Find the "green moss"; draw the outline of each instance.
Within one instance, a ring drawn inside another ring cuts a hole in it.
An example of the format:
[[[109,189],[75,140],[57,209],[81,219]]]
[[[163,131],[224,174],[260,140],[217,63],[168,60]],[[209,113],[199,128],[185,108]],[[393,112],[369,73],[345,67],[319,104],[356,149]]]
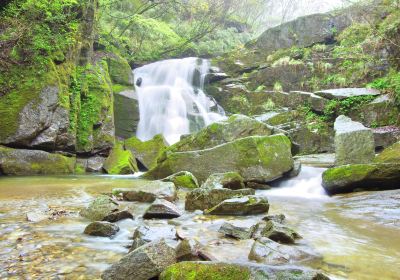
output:
[[[387,148],[380,154],[375,158],[375,162],[378,163],[400,163],[400,142],[398,142]]]
[[[327,184],[333,184],[333,182],[339,182],[345,180],[345,181],[351,179],[351,181],[360,181],[364,178],[371,172],[377,168],[373,165],[363,164],[356,164],[354,165],[347,165],[329,169],[323,173],[323,181]]]
[[[107,61],[108,65],[108,71],[110,75],[112,82],[123,86],[131,86],[133,81],[132,80],[133,77],[132,70],[129,65],[127,61],[121,57],[116,55],[115,55],[108,57]]]
[[[133,90],[133,87],[132,86],[128,86],[119,84],[113,84],[112,87],[113,93],[120,93],[127,90]]]
[[[84,166],[81,164],[76,164],[75,168],[75,172],[73,173],[80,175],[84,174],[86,173],[86,169],[85,166]]]
[[[193,262],[182,262],[168,267],[160,276],[160,280],[246,280],[250,279],[251,274],[248,268],[242,267],[237,265],[225,264],[197,263]]]
[[[109,174],[117,175],[132,174],[138,171],[138,167],[137,166],[136,161],[132,154],[130,150],[124,150],[122,143],[117,143],[111,151],[109,156],[104,163],[103,167],[105,171]]]
[[[162,135],[156,135],[153,139],[143,142],[136,137],[132,137],[124,141],[124,146],[126,150],[130,150],[135,157],[139,161],[148,169],[150,169],[156,165],[158,159],[163,153],[167,147],[165,143],[164,139]]]

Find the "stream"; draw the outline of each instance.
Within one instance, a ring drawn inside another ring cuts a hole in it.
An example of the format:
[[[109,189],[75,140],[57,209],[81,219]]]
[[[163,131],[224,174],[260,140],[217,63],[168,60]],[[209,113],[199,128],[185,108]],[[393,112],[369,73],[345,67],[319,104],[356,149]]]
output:
[[[79,210],[86,205],[98,194],[110,192],[112,188],[131,187],[133,182],[140,184],[140,180],[129,176],[67,176],[63,177],[0,177],[0,279],[99,279],[101,273],[105,268],[128,252],[127,246],[131,244],[130,238],[136,226],[144,223],[140,216],[148,205],[143,203],[131,203],[127,204],[136,219],[117,222],[121,229],[113,239],[87,236],[82,233],[88,221],[79,216]],[[312,267],[321,269],[334,279],[399,279],[400,271],[400,191],[394,191],[359,193],[331,198],[325,195],[321,186],[321,168],[305,167],[298,177],[280,183],[272,190],[258,191],[258,195],[267,196],[271,205],[270,214],[282,213],[286,215],[289,225],[304,237],[301,242],[305,242],[323,256],[323,261],[306,264]],[[219,226],[230,217],[220,217],[204,216],[199,212],[186,213],[175,221],[181,233],[194,236],[218,259],[235,262],[245,262],[252,243],[248,240],[240,241],[224,238],[218,232]],[[38,222],[28,222],[25,214],[38,211],[48,211],[53,214],[52,219]],[[153,220],[145,222],[154,226],[163,225],[169,222]],[[179,207],[183,208],[185,192],[180,192]],[[241,219],[261,218],[252,216]]]

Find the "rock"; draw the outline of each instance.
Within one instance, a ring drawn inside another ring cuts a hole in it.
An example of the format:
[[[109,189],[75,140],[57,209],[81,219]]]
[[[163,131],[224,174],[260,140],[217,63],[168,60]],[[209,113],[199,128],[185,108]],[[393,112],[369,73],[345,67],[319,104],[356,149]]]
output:
[[[265,221],[273,221],[277,223],[282,224],[285,222],[286,218],[287,217],[283,214],[278,214],[274,215],[268,215],[262,219]]]
[[[289,94],[289,101],[287,105],[286,106],[291,108],[293,109],[297,109],[300,104],[309,105],[313,111],[321,113],[323,113],[326,105],[328,104],[329,100],[327,99],[312,93],[300,91],[290,91]]]
[[[119,92],[114,92],[114,112],[115,132],[115,136],[125,139],[135,136],[140,118],[138,99],[136,92],[133,90],[126,89],[126,87],[122,87],[123,91]]]
[[[131,252],[116,263],[104,271],[101,277],[104,280],[147,280],[157,276],[169,266],[176,262],[176,257],[174,248],[170,247],[163,239],[142,246]]]
[[[178,261],[178,262],[185,261],[195,261],[200,260],[200,258],[198,252],[200,246],[198,242],[193,239],[183,239],[179,244],[176,249],[176,254]]]
[[[340,89],[332,89],[320,91],[315,93],[317,95],[331,100],[334,99],[342,100],[347,98],[361,96],[375,96],[380,95],[380,91],[375,89],[363,88],[342,88]]]
[[[242,189],[246,188],[245,187],[244,181],[242,176],[236,172],[227,172],[225,173],[218,173],[210,175],[206,181],[202,186],[202,188],[207,188],[211,189],[218,188],[225,188],[235,190]]]
[[[101,195],[91,202],[87,208],[83,209],[80,211],[80,215],[84,217],[93,221],[101,221],[106,217],[113,213],[114,212],[118,211],[118,203],[108,196],[104,195]]]
[[[125,149],[131,151],[135,157],[146,169],[150,169],[154,167],[157,163],[157,159],[162,153],[166,149],[167,145],[162,135],[156,135],[153,139],[143,142],[136,137],[132,137],[124,141]]]
[[[166,200],[162,199],[156,199],[152,204],[145,212],[143,216],[144,219],[170,219],[179,217],[183,214],[181,212],[177,207],[177,206],[170,202]]]
[[[266,198],[263,198],[255,196],[244,196],[246,197],[234,198],[225,200],[219,204],[212,208],[205,211],[206,214],[211,215],[240,215],[238,216],[247,215],[254,215],[258,214],[267,213],[269,209],[269,204]]]
[[[325,190],[330,194],[346,193],[358,190],[380,190],[395,189],[399,188],[400,176],[400,163],[378,163],[376,164],[363,164],[347,165],[329,169],[324,172],[322,176],[323,181],[322,184]]]
[[[133,174],[139,171],[136,161],[132,154],[130,150],[124,150],[121,143],[117,143],[112,150],[108,158],[104,161],[103,169],[109,174],[116,175],[120,175]]]
[[[371,129],[365,127],[360,123],[352,121],[350,118],[342,115],[337,118],[334,125],[335,133],[335,143],[336,165],[354,164],[367,163],[371,163],[375,155],[375,147],[373,134]]]
[[[375,145],[376,149],[379,149],[386,148],[395,143],[399,141],[400,141],[400,128],[399,128],[395,126],[386,126],[388,127],[383,127],[372,129],[374,135]]]
[[[156,167],[147,173],[145,177],[156,178],[162,178],[183,170],[191,172],[200,182],[204,182],[212,173],[237,172],[247,181],[268,182],[279,178],[285,173],[289,171],[293,168],[293,160],[291,154],[291,144],[289,139],[283,135],[274,135],[272,136],[253,136],[237,140],[208,149],[199,151],[185,152],[174,152],[167,154],[165,158],[161,159]]]
[[[102,172],[102,168],[104,163],[106,159],[104,157],[96,156],[94,157],[92,157],[87,160],[86,169],[87,172],[99,173]]]
[[[257,182],[246,182],[246,188],[248,188],[258,190],[267,190],[271,189],[271,186],[266,184],[262,184]]]
[[[158,241],[162,239],[169,240],[177,240],[176,234],[176,230],[174,226],[160,224],[162,225],[158,225],[146,226],[142,225],[135,229],[133,236],[133,241],[132,245],[131,250],[132,251],[148,243]]]
[[[123,58],[114,54],[112,56],[107,57],[107,62],[109,69],[108,69],[110,77],[113,83],[123,85],[129,86],[133,86],[134,80],[132,70],[130,66],[127,61]]]
[[[119,211],[111,213],[105,217],[104,216],[103,221],[105,221],[113,223],[117,222],[121,220],[128,219],[134,219],[133,215],[128,211],[126,210],[122,210],[124,211]]]
[[[234,115],[225,120],[217,122],[210,125],[198,132],[187,137],[169,148],[168,151],[180,152],[202,150],[233,141],[238,139],[256,135],[261,136],[268,136],[273,134],[273,128],[261,122],[247,116],[241,115]]]
[[[232,237],[245,240],[246,239],[251,239],[257,227],[257,222],[255,221],[233,221],[231,222],[226,222],[220,227],[219,232],[224,234],[230,237]]]
[[[44,213],[38,212],[28,212],[27,214],[26,212],[26,217],[27,221],[32,222],[39,222],[50,219],[49,218],[49,216]]]
[[[106,237],[110,237],[114,235],[119,231],[119,227],[113,223],[107,222],[101,221],[103,222],[96,221],[98,222],[93,222],[86,227],[84,231],[85,234],[95,236]]]
[[[211,189],[199,188],[194,190],[187,194],[186,199],[185,205],[185,209],[189,211],[199,210],[203,210],[211,208],[217,205],[223,201],[230,198],[239,197],[247,195],[255,195],[255,190],[251,189],[232,190],[223,188],[219,189]]]
[[[329,278],[317,271],[308,269],[303,267],[289,266],[273,266],[246,264],[234,264],[219,262],[181,262],[170,266],[163,271],[158,280],[186,280],[190,279],[203,280],[209,279],[228,280],[243,280],[266,279],[305,280],[329,280]]]
[[[259,224],[259,227],[262,228],[261,235],[274,241],[285,244],[294,244],[296,240],[297,239],[301,238],[301,236],[293,230],[273,220],[270,220],[264,223],[263,222]]]
[[[182,171],[177,173],[176,173],[165,178],[160,181],[167,182],[173,182],[176,188],[181,188],[194,189],[200,187],[196,178],[192,173],[186,171]]]
[[[294,246],[283,245],[272,240],[267,238],[260,238],[254,242],[248,257],[250,260],[269,265],[280,265],[289,263],[291,264],[295,262],[309,261],[311,260],[321,258],[316,254],[299,248]]]
[[[396,143],[387,148],[375,158],[374,162],[377,163],[391,163],[395,164],[396,163],[400,163],[400,141]]]
[[[294,159],[299,161],[304,165],[308,165],[316,167],[329,168],[334,166],[335,164],[335,154],[312,154],[308,155],[300,156],[295,156]]]
[[[139,181],[140,185],[134,188],[130,189],[114,189],[113,192],[115,194],[122,194],[124,200],[129,201],[135,201],[152,203],[154,201],[158,198],[167,200],[171,202],[175,200],[177,196],[176,189],[174,184],[170,182],[154,181],[146,181],[144,182],[140,183]]]
[[[0,173],[6,175],[15,175],[19,176],[26,175],[51,175],[74,174],[76,159],[67,157],[57,154],[53,154],[42,151],[35,150],[13,149],[0,146]]]
[[[293,168],[287,175],[288,178],[292,178],[296,177],[300,174],[302,166],[301,162],[299,160],[295,160],[294,162],[294,166]]]

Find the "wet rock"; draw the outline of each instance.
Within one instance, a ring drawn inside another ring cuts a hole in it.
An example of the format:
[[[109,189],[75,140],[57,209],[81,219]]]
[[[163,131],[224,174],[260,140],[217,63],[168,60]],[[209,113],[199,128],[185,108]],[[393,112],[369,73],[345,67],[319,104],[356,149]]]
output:
[[[162,181],[167,182],[173,182],[177,188],[183,188],[194,189],[199,187],[199,186],[198,182],[195,176],[191,173],[186,171],[182,171],[169,176],[163,179],[162,180]]]
[[[121,194],[124,200],[128,201],[149,202],[149,203],[153,202],[158,198],[167,200],[171,202],[175,200],[177,196],[176,189],[174,184],[170,182],[154,181],[147,181],[136,187],[131,189],[114,189],[113,192],[115,194]]]
[[[202,188],[207,188],[211,189],[218,188],[225,188],[235,190],[244,189],[245,187],[244,181],[242,176],[236,172],[228,172],[224,173],[218,173],[210,175],[206,181],[202,186]]]
[[[83,209],[80,211],[80,215],[84,217],[93,221],[100,221],[104,219],[106,217],[114,212],[118,211],[118,203],[108,196],[104,195],[101,195],[91,202],[87,208]]]
[[[135,136],[140,118],[139,106],[138,101],[137,93],[133,90],[129,90],[129,88],[124,87],[122,92],[114,92],[114,112],[115,132],[115,136],[125,139]]]
[[[254,242],[248,257],[250,260],[270,265],[280,265],[290,263],[307,261],[320,258],[320,256],[315,253],[308,250],[304,250],[295,246],[283,245],[272,240],[268,238],[260,238]]]
[[[200,260],[200,258],[198,254],[198,252],[200,245],[198,242],[193,239],[183,239],[179,244],[176,249],[176,254],[178,261],[195,261]]]
[[[147,170],[153,168],[157,163],[157,159],[167,147],[166,141],[162,135],[157,135],[152,139],[144,142],[135,137],[132,137],[124,141],[125,149],[131,151],[135,157]]]
[[[324,172],[322,176],[323,181],[322,184],[325,190],[330,194],[347,193],[359,190],[386,190],[399,188],[400,176],[400,163],[377,163],[375,164],[361,164],[347,165],[329,169]]]
[[[106,159],[104,157],[96,156],[94,157],[92,157],[87,160],[86,169],[87,172],[100,173],[102,172],[102,168],[104,163]]]
[[[277,223],[283,224],[285,222],[286,218],[287,217],[283,214],[278,214],[274,215],[268,215],[262,219],[265,221],[273,221]]]
[[[18,149],[14,149],[0,146],[0,169],[2,174],[7,175],[15,175],[19,176],[28,175],[49,175],[70,174],[74,174],[76,159],[67,157],[57,154],[53,154],[42,151]]]
[[[257,222],[255,221],[228,221],[230,222],[226,222],[220,227],[219,232],[224,234],[230,237],[233,237],[239,239],[251,239],[257,227]]]
[[[258,214],[267,213],[269,209],[269,204],[266,198],[255,196],[244,196],[246,197],[234,198],[225,200],[214,207],[205,211],[206,214],[213,215],[254,215]]]
[[[109,222],[114,223],[121,220],[128,219],[134,219],[133,215],[127,210],[122,210],[124,211],[119,211],[111,213],[105,217],[104,216],[103,221],[105,221]]]
[[[302,165],[300,160],[295,160],[294,162],[294,166],[293,168],[287,175],[288,178],[292,178],[296,177],[300,174],[302,166]]]
[[[379,163],[400,163],[400,141],[396,143],[387,148],[375,158],[374,162]]]
[[[260,190],[267,190],[271,189],[271,186],[269,185],[256,182],[246,182],[246,187],[251,189]]]
[[[96,221],[98,222],[93,222],[86,227],[84,231],[85,234],[95,236],[106,237],[110,237],[114,235],[119,231],[119,227],[116,225],[112,223],[108,222],[103,222],[105,221],[100,222]]]
[[[104,280],[147,280],[157,276],[165,269],[176,262],[175,248],[170,247],[163,239],[142,246],[131,252],[116,263],[104,271],[101,277]]]
[[[231,190],[223,188],[219,189],[213,189],[199,188],[194,190],[187,194],[185,204],[185,209],[189,211],[198,210],[203,210],[211,208],[217,205],[223,201],[227,199],[248,195],[254,195],[255,193],[254,189]]]
[[[293,168],[293,161],[291,153],[291,144],[289,139],[283,135],[275,135],[271,136],[254,136],[240,139],[205,150],[186,152],[172,152],[167,154],[165,158],[160,160],[157,166],[146,174],[146,178],[164,178],[179,171],[186,170],[192,173],[200,182],[204,182],[210,175],[215,173],[236,172],[240,174],[246,181],[257,181],[268,182],[279,178],[285,173],[289,171]]]
[[[135,229],[133,236],[133,242],[131,247],[131,251],[135,250],[141,246],[151,242],[157,241],[162,239],[169,240],[177,240],[176,234],[177,234],[175,227],[170,225],[166,225],[160,224],[162,225],[156,225],[148,226],[142,225]]]
[[[131,152],[127,150],[124,150],[122,143],[117,143],[114,147],[110,153],[109,157],[104,161],[103,169],[109,174],[116,175],[120,175],[133,174],[139,171],[136,161]]]
[[[375,96],[380,95],[380,91],[375,89],[363,88],[343,88],[341,89],[332,89],[320,91],[315,93],[316,95],[329,99],[336,99],[341,100],[352,97],[361,96]]]
[[[49,216],[44,213],[38,212],[28,212],[30,213],[26,213],[26,217],[27,221],[32,222],[40,222],[49,219]]]
[[[261,235],[274,241],[285,244],[294,244],[296,240],[297,239],[301,238],[301,236],[293,230],[288,227],[276,222],[272,220],[270,220],[262,224],[261,222],[258,227],[262,228]]]
[[[163,199],[156,199],[152,204],[145,212],[143,216],[144,219],[170,219],[180,217],[182,214],[175,204]]]
[[[375,155],[375,146],[373,134],[371,129],[365,127],[360,123],[352,121],[350,118],[342,115],[337,118],[334,125],[335,131],[335,143],[336,165],[354,164],[367,163],[371,163]]]

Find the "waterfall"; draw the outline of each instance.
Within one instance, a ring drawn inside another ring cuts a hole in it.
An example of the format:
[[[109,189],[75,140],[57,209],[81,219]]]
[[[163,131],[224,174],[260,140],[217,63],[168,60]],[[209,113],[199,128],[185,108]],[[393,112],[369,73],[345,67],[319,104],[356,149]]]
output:
[[[145,141],[151,139],[157,134],[163,134],[168,143],[171,144],[178,142],[182,135],[193,133],[210,124],[224,118],[225,114],[224,110],[212,99],[207,96],[204,91],[204,83],[210,67],[209,61],[196,58],[185,58],[183,59],[176,59],[166,60],[154,63],[138,68],[134,70],[136,89],[138,96],[140,115],[140,119],[137,132],[137,136],[140,140]]]

